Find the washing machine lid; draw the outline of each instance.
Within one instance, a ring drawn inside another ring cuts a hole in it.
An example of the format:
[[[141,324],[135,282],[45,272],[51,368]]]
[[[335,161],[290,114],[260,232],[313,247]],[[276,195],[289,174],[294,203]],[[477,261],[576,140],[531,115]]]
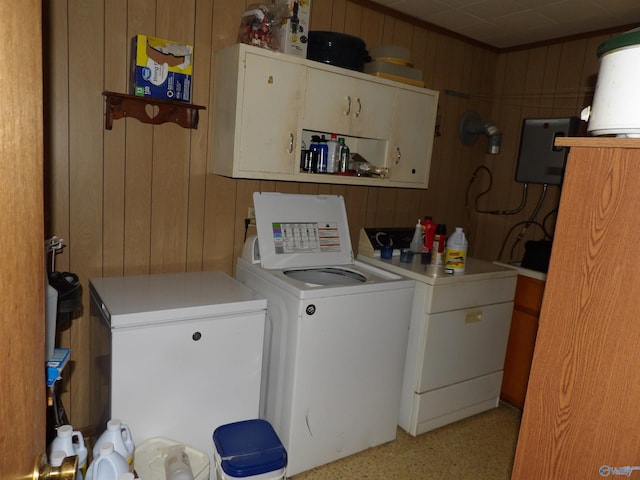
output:
[[[288,268],[352,264],[354,260],[347,219],[344,198],[338,195],[309,195],[268,192],[255,192],[253,196],[261,266],[266,269],[281,269]]]

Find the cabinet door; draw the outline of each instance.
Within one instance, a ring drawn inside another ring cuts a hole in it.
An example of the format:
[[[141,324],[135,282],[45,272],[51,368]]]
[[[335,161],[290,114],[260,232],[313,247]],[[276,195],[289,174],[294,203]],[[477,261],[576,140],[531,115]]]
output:
[[[372,139],[389,139],[394,101],[395,88],[372,81],[368,81],[317,69],[309,68],[307,75],[307,88],[305,102],[305,112],[303,122],[304,129]]]
[[[430,92],[421,93],[402,89],[398,89],[393,124],[393,132],[389,148],[387,165],[391,168],[390,180],[428,185],[433,139],[437,109],[437,96]]]
[[[301,65],[250,53],[246,57],[245,65],[242,107],[239,133],[240,141],[235,148],[239,148],[238,157],[238,170],[243,171],[273,173],[292,175],[298,170],[299,164],[301,130],[300,125],[304,88],[305,69]]]

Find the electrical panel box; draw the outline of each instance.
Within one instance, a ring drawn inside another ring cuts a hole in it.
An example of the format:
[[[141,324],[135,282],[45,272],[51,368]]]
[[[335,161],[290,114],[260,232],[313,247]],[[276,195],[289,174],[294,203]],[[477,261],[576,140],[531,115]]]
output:
[[[566,118],[529,118],[523,120],[523,124],[515,180],[524,183],[555,185],[561,185],[568,151],[568,147],[556,147],[554,144],[557,137],[573,136],[577,134],[580,123],[579,117],[568,117]]]

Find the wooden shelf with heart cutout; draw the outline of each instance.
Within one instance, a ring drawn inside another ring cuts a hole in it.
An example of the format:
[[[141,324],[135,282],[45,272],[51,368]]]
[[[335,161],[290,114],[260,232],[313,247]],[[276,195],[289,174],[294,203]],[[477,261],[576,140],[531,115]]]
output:
[[[124,117],[132,117],[142,122],[156,125],[168,122],[173,122],[185,128],[197,129],[199,117],[199,111],[206,107],[187,103],[170,101],[148,97],[143,97],[104,91],[106,104],[105,121],[105,129],[111,130],[114,119],[120,119]]]

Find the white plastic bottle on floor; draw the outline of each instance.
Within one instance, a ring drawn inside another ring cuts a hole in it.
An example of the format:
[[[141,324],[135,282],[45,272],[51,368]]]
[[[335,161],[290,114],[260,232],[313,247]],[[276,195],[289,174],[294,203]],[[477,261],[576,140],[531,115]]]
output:
[[[94,459],[99,453],[100,447],[103,443],[108,442],[112,443],[115,451],[121,455],[127,462],[129,466],[129,470],[133,471],[134,454],[135,448],[129,427],[118,419],[112,419],[107,422],[107,428],[100,436],[96,442],[93,449],[93,453]]]
[[[67,457],[77,455],[78,457],[78,469],[83,477],[86,473],[88,451],[87,450],[82,433],[78,431],[74,431],[72,425],[62,425],[56,429],[56,436],[51,443],[49,450],[50,452],[63,451]]]
[[[166,480],[192,480],[194,479],[189,457],[185,450],[184,445],[176,445],[169,448],[167,456],[165,459],[165,474]]]
[[[95,456],[87,471],[86,480],[118,480],[120,476],[126,473],[130,473],[128,464],[124,457],[114,450],[114,444],[108,441],[101,444],[97,456]]]
[[[458,273],[464,272],[465,268],[468,245],[468,243],[462,227],[456,227],[455,231],[449,238],[447,242],[445,256],[445,268],[449,268]]]

